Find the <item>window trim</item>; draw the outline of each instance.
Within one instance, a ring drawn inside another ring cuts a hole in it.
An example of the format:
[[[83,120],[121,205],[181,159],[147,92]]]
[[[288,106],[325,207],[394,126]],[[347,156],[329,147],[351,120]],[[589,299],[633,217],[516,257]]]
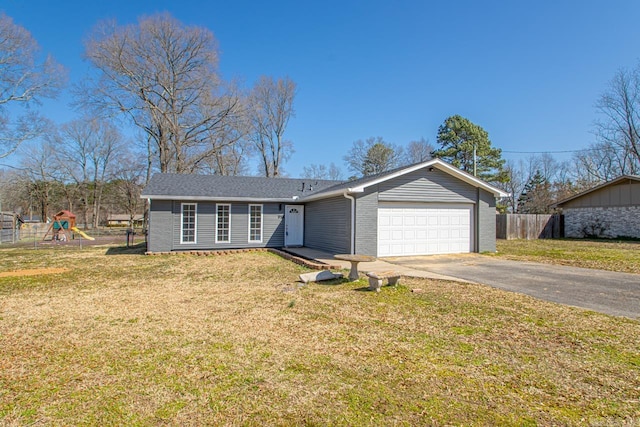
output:
[[[264,235],[264,210],[262,204],[248,204],[248,243],[262,243]],[[251,235],[252,227],[251,229],[252,221],[252,207],[260,207],[260,240],[252,240]]]
[[[231,203],[216,203],[215,226],[215,243],[231,243],[231,224],[232,218],[231,211]],[[228,240],[219,240],[219,229],[220,231],[219,224],[219,207],[223,206],[228,207],[227,216],[228,214],[227,228],[227,232]]]
[[[180,244],[197,244],[197,228],[198,214],[197,216],[198,210],[198,203],[181,203],[180,228]],[[193,241],[185,241],[184,238],[184,214],[185,206],[193,206],[194,210],[193,215],[194,215],[193,230],[194,232]]]

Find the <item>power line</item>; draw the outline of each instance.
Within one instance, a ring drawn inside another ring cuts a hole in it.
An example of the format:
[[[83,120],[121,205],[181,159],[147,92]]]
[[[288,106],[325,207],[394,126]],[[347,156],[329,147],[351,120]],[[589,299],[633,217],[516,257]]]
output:
[[[543,151],[514,151],[502,150],[502,153],[521,154],[553,154],[568,153],[572,153],[590,151],[597,151],[600,149],[592,148],[586,148],[588,149],[570,150],[565,150]]]

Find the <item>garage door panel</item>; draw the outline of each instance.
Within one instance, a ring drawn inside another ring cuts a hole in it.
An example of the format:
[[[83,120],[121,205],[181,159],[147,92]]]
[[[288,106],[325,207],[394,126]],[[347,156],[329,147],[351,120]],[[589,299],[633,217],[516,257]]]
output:
[[[472,251],[472,220],[473,204],[414,204],[382,203],[378,211],[378,256],[391,256],[414,255],[448,253],[463,253]]]

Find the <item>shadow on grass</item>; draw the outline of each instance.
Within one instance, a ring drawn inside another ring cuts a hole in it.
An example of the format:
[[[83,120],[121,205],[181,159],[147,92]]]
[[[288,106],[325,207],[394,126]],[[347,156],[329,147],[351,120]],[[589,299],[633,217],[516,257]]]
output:
[[[359,280],[350,281],[348,277],[340,277],[342,278],[338,278],[329,280],[322,280],[318,282],[314,283],[318,285],[333,286],[344,285],[355,284],[359,282]]]
[[[336,278],[336,279],[314,282],[319,285],[331,286],[335,286],[349,284],[355,284],[364,283],[360,280],[352,281],[346,277],[341,278]],[[368,284],[366,286],[353,289],[354,291],[363,292],[369,292],[370,290]]]
[[[146,244],[147,243],[143,242],[129,247],[125,246],[110,247],[106,252],[106,255],[144,255],[146,251]]]

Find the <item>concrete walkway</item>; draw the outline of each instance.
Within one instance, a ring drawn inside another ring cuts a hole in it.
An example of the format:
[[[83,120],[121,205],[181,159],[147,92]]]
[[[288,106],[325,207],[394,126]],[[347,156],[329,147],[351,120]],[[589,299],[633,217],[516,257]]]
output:
[[[365,262],[359,263],[358,269],[361,274],[371,271],[387,271],[391,270],[399,272],[402,276],[412,277],[454,281],[463,282],[471,282],[468,280],[454,277],[429,271],[414,268],[407,266],[392,264],[380,259],[373,262]],[[334,254],[324,251],[303,247],[299,248],[286,248],[285,251],[310,260],[332,265],[339,265],[344,269],[350,269],[350,263],[347,261],[342,261],[334,259]]]

